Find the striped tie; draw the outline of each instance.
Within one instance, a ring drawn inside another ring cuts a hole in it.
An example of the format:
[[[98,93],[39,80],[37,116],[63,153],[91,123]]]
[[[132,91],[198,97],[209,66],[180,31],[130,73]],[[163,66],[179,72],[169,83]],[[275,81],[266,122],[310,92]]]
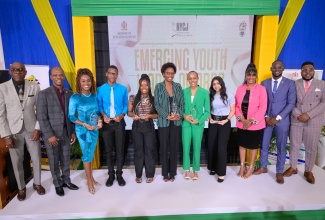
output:
[[[21,103],[23,102],[24,95],[23,86],[24,85],[18,85],[19,89],[18,96]]]

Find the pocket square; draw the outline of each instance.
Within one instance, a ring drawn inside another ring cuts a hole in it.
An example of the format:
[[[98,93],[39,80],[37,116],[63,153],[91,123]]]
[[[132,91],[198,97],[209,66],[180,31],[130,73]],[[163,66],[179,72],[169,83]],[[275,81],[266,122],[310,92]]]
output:
[[[315,92],[321,91],[319,88],[317,88],[316,87]]]
[[[35,95],[28,95],[28,97],[33,97]]]

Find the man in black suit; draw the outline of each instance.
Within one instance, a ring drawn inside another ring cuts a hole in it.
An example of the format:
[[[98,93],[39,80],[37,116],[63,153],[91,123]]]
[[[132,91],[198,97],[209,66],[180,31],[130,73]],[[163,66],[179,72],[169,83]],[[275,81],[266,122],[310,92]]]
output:
[[[53,85],[39,93],[37,104],[37,118],[39,122],[47,152],[51,172],[57,195],[64,196],[64,192],[63,187],[66,187],[72,190],[80,189],[70,181],[70,158],[71,146],[76,140],[74,125],[68,118],[69,99],[73,93],[63,87],[64,75],[62,68],[58,67],[52,68],[50,77],[53,83]],[[61,174],[59,166],[61,167],[62,175]]]

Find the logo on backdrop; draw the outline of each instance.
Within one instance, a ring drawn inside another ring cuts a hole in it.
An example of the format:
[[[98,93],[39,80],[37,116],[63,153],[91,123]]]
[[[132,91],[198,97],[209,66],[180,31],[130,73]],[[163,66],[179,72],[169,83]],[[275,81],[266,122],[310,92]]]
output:
[[[172,25],[173,33],[172,37],[179,36],[190,36],[192,35],[189,30],[189,23],[187,22],[173,22]]]
[[[116,32],[117,33],[112,35],[113,39],[119,39],[123,40],[124,39],[128,40],[132,40],[136,39],[136,34],[132,32],[135,32],[131,30],[128,30],[128,23],[126,21],[122,21],[120,24],[120,30]]]
[[[244,37],[246,29],[246,27],[247,25],[245,21],[244,21],[240,23],[239,26],[239,33],[241,37]]]
[[[127,22],[125,21],[124,20],[121,24],[121,29],[122,31],[126,31],[127,29]]]

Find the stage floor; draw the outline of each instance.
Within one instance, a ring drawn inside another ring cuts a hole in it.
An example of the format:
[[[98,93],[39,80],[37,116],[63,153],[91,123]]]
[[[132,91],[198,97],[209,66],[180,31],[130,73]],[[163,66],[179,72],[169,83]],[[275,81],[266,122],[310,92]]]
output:
[[[270,165],[268,173],[246,179],[242,179],[236,175],[239,169],[236,165],[227,167],[227,176],[223,183],[217,183],[217,176],[210,176],[206,167],[201,168],[198,181],[187,181],[183,178],[184,172],[179,166],[175,182],[163,182],[160,168],[156,168],[156,176],[154,182],[149,184],[144,181],[140,184],[135,183],[135,173],[133,169],[125,169],[123,175],[126,181],[126,186],[120,187],[115,180],[113,187],[106,187],[105,182],[108,176],[106,170],[94,170],[94,178],[102,184],[96,188],[96,195],[90,194],[87,189],[86,181],[84,177],[84,171],[71,171],[72,182],[81,188],[76,191],[65,189],[65,197],[60,197],[56,195],[51,176],[49,171],[42,171],[42,184],[46,190],[46,195],[40,196],[32,189],[32,180],[27,186],[27,196],[25,201],[19,202],[15,197],[0,213],[0,219],[57,219],[96,218],[142,216],[178,215],[195,214],[222,213],[257,212],[303,210],[325,210],[324,186],[325,182],[325,171],[316,166],[314,168],[314,174],[316,181],[314,185],[307,183],[303,175],[304,166],[298,166],[299,174],[285,179],[285,183],[281,185],[275,182],[275,165]]]

